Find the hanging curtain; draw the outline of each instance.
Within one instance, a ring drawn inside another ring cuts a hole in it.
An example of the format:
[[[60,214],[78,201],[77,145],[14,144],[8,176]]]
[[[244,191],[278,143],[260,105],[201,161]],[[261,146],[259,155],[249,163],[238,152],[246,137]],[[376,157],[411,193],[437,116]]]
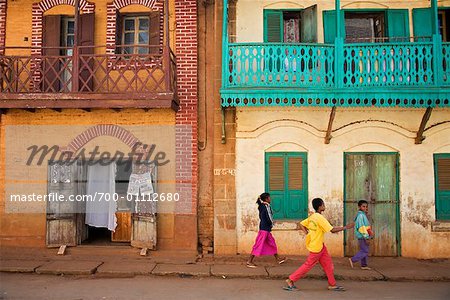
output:
[[[105,227],[114,232],[117,224],[116,214],[117,204],[114,200],[115,186],[115,163],[111,163],[105,166],[98,164],[93,165],[88,167],[88,171],[87,194],[91,196],[95,201],[86,201],[86,215],[85,224],[96,227]]]

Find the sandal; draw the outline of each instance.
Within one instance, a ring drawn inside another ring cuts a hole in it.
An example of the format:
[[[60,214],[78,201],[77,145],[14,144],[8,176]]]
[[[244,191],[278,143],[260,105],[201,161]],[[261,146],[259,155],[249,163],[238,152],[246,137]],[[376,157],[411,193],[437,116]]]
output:
[[[328,286],[328,290],[337,291],[345,291],[345,288],[341,286]]]
[[[290,279],[288,279],[286,280],[287,286],[284,286],[283,289],[287,291],[294,291],[298,290],[298,289]]]
[[[251,263],[247,262],[246,265],[248,268],[257,268],[257,266],[253,263]]]
[[[367,266],[363,266],[362,265],[361,270],[371,270],[373,269]]]
[[[283,258],[279,260],[278,259],[278,264],[280,264],[280,265],[284,263],[285,261],[286,263],[287,258]]]

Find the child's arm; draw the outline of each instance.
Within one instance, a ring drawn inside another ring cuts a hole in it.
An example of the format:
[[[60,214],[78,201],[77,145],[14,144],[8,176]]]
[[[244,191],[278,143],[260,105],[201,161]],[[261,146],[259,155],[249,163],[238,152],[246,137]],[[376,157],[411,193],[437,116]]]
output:
[[[308,229],[300,223],[298,223],[298,229],[304,233],[306,236],[309,232]]]
[[[355,225],[355,223],[350,223],[346,225],[341,227],[333,227],[331,230],[332,233],[336,233],[344,230],[353,228]]]

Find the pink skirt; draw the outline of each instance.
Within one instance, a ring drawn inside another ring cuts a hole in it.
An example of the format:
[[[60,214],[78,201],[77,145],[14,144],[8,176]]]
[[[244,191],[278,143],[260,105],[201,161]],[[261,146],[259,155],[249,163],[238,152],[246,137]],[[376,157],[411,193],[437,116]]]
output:
[[[255,243],[252,250],[251,254],[257,256],[272,255],[277,254],[277,246],[274,238],[271,233],[272,232],[261,230],[259,230]]]

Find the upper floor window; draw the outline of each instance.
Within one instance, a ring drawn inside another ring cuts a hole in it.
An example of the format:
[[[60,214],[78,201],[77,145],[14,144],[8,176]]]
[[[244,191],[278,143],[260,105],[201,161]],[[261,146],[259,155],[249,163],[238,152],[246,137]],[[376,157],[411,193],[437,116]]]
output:
[[[264,10],[264,42],[298,43],[303,42],[307,43],[312,42],[317,42],[317,24],[316,5],[300,10]]]
[[[347,43],[360,42],[382,42],[385,37],[385,15],[383,12],[365,13],[360,13],[347,12],[345,15],[345,29],[346,35],[345,40]]]
[[[158,11],[140,14],[118,14],[117,19],[116,41],[118,45],[117,52],[123,54],[144,54],[159,53],[160,39],[160,16]]]
[[[340,16],[341,20],[340,34],[345,40],[348,43],[387,42],[405,42],[409,41],[409,13],[408,9],[400,9],[374,10],[374,11],[358,9],[354,10],[342,11]],[[336,26],[336,10],[323,11],[324,39],[325,43],[334,43],[337,31]]]

